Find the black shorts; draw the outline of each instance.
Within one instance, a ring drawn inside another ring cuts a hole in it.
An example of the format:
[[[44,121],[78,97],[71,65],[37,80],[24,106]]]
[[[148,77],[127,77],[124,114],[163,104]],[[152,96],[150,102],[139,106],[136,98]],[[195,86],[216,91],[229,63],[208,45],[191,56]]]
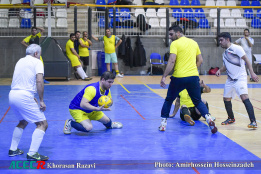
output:
[[[81,61],[83,62],[84,66],[88,66],[89,64],[89,56],[85,57],[80,57]]]
[[[200,119],[201,115],[202,114],[198,114],[196,111],[196,108],[194,107],[190,107],[188,108],[189,110],[191,115],[190,115],[193,120],[195,121]],[[180,112],[180,118],[184,121],[185,121],[184,116],[185,115]]]

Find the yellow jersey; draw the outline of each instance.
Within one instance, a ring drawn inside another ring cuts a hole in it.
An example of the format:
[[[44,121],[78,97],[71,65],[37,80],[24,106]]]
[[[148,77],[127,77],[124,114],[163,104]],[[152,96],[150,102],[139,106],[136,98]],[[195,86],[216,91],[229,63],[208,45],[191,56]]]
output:
[[[180,106],[185,105],[188,107],[194,107],[194,105],[186,89],[185,89],[179,93],[180,101]]]
[[[71,50],[71,48],[74,48],[74,42],[69,39],[66,44],[66,55],[69,57],[75,56]]]
[[[96,88],[93,86],[89,86],[85,89],[83,97],[87,99],[89,101],[91,101],[96,95]],[[100,87],[100,92],[103,96],[104,95],[105,91],[103,91]],[[111,98],[111,93],[109,89],[109,92],[107,96]]]
[[[40,40],[39,40],[41,36],[41,34],[39,31],[35,36],[31,35],[25,38],[24,41],[30,45],[32,44],[36,44],[39,45]]]
[[[196,63],[196,56],[200,54],[201,54],[201,52],[198,45],[194,40],[184,37],[180,37],[179,39],[172,42],[170,48],[170,54],[174,54],[176,55],[176,59],[173,76],[176,77],[182,77],[199,76],[199,75]]]
[[[83,48],[80,44],[79,46],[79,56],[84,57],[88,57],[89,56],[89,52],[88,48],[84,47]],[[89,46],[89,42],[84,40],[83,38],[80,38],[83,44],[87,46]]]
[[[110,53],[115,53],[115,35],[111,35],[111,37],[109,38],[106,36],[103,37],[104,43],[104,45],[105,53],[112,54]]]

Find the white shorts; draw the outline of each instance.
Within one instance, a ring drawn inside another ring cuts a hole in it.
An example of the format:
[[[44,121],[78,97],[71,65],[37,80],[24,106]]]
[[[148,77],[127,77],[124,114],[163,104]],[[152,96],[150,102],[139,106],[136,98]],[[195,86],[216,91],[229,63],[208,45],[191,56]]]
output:
[[[25,120],[30,123],[35,123],[37,122],[46,120],[44,113],[42,112],[37,104],[34,99],[34,95],[30,92],[23,90],[11,90],[9,94],[9,103],[11,108],[15,113],[17,116],[19,120]]]
[[[224,92],[223,97],[228,98],[235,98],[235,94],[237,94],[240,99],[240,95],[244,94],[248,94],[247,79],[247,78],[243,77],[245,78],[241,78],[236,81],[233,81],[229,79],[228,78],[225,84]]]

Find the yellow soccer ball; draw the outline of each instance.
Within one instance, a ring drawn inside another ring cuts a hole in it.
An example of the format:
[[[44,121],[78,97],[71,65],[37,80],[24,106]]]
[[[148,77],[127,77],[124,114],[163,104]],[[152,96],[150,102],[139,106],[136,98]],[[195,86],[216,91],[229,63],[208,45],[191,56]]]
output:
[[[104,108],[108,108],[112,106],[112,102],[113,103],[111,98],[105,95],[103,96],[101,96],[98,101],[98,105],[101,106],[105,105],[104,106]]]

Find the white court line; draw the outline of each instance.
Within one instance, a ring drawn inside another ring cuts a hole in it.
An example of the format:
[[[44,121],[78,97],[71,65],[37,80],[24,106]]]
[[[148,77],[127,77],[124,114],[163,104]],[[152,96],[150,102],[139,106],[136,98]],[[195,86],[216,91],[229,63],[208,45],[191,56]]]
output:
[[[245,115],[241,113],[233,111],[233,112],[243,116],[247,118],[249,118],[249,116],[247,115]],[[225,110],[224,108],[213,106],[214,105],[209,105],[209,106],[220,109]],[[257,120],[255,121],[261,123],[259,120]]]

